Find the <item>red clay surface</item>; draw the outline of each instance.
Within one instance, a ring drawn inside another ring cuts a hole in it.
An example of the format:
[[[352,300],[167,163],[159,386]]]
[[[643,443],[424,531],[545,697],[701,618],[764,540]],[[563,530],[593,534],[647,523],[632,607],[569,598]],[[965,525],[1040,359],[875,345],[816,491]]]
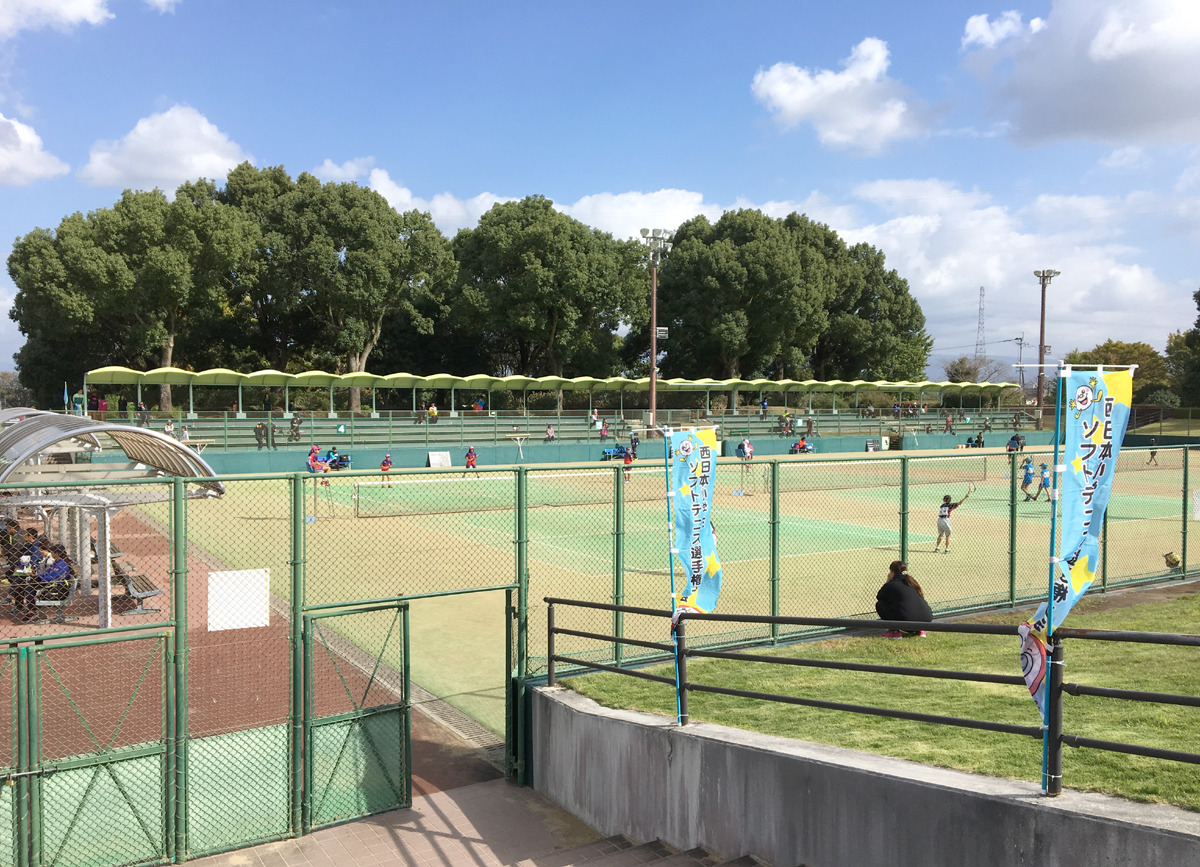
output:
[[[163,689],[162,664],[165,645],[154,632],[139,640],[101,645],[46,650],[41,667],[43,761],[156,740],[161,737]],[[220,566],[193,549],[188,557],[189,733],[197,737],[285,723],[289,720],[291,655],[287,620],[272,610],[268,627],[208,632],[207,574]],[[411,716],[413,795],[429,794],[503,776],[478,749],[414,707]],[[114,545],[166,592],[145,601],[162,612],[137,616],[149,623],[170,619],[169,540],[131,513],[118,513],[111,522]],[[327,652],[313,653],[314,706],[321,715],[397,701],[394,694],[375,684],[364,698],[367,676],[341,658],[336,669]],[[60,632],[90,633],[97,623],[95,592],[74,602],[69,613],[80,620],[64,624],[21,624],[0,619],[0,640]],[[12,765],[12,702],[0,697],[0,762]],[[114,612],[128,611],[134,603],[119,591],[114,593]],[[12,666],[0,673],[0,689],[12,690]],[[115,617],[115,626],[137,625],[135,617]]]

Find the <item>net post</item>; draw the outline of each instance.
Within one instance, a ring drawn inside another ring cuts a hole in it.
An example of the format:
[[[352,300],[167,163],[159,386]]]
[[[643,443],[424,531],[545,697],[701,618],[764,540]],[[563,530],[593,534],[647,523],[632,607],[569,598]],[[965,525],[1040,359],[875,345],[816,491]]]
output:
[[[908,549],[909,495],[909,456],[901,456],[901,472],[899,522],[899,559],[905,563],[908,559]]]

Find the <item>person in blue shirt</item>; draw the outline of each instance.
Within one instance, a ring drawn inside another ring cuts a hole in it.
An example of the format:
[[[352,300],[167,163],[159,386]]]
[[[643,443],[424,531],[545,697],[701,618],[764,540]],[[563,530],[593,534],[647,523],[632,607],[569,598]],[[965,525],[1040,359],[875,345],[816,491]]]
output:
[[[1025,457],[1019,469],[1022,473],[1022,478],[1020,483],[1020,487],[1025,496],[1023,501],[1029,501],[1033,498],[1028,489],[1029,486],[1033,481],[1034,466],[1031,457]]]
[[[1038,486],[1031,500],[1038,501],[1041,491],[1045,490],[1047,494],[1047,501],[1051,502],[1051,472],[1046,463],[1040,464],[1040,473]]]
[[[43,538],[38,541],[38,562],[36,568],[36,576],[20,587],[14,587],[15,613],[21,622],[31,623],[37,619],[35,599],[65,599],[69,592],[72,569],[64,546]]]

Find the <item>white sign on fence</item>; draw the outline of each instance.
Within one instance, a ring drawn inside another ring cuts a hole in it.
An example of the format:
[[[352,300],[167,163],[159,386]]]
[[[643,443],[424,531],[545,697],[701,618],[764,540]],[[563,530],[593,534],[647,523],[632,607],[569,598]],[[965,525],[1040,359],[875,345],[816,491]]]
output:
[[[262,627],[269,625],[269,569],[260,569],[210,572],[208,588],[208,631]]]

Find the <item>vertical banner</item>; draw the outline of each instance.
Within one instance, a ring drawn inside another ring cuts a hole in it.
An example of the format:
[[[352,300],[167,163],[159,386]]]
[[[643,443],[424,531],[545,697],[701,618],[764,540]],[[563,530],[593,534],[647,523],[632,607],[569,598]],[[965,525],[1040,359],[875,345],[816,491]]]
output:
[[[1098,570],[1099,536],[1111,491],[1118,455],[1129,420],[1132,388],[1132,369],[1107,372],[1100,370],[1071,370],[1061,383],[1069,402],[1064,413],[1065,441],[1059,490],[1061,505],[1061,530],[1059,555],[1054,565],[1054,576],[1049,599],[1041,604],[1032,619],[1020,627],[1022,668],[1027,687],[1044,713],[1042,683],[1045,673],[1046,641],[1094,581]]]
[[[711,612],[716,606],[721,586],[722,574],[711,517],[716,459],[716,435],[714,429],[694,431],[676,431],[667,435],[670,460],[670,479],[673,514],[673,540],[672,557],[678,560],[684,580],[675,600],[676,611],[683,609],[704,613]]]

